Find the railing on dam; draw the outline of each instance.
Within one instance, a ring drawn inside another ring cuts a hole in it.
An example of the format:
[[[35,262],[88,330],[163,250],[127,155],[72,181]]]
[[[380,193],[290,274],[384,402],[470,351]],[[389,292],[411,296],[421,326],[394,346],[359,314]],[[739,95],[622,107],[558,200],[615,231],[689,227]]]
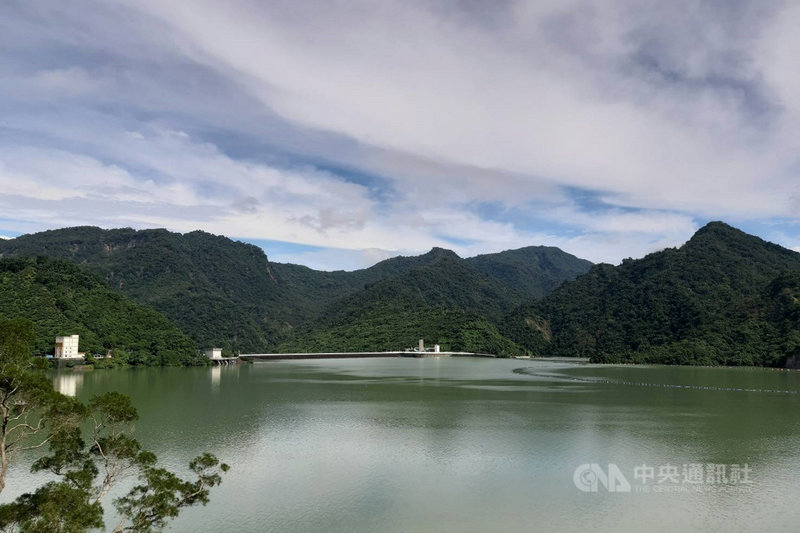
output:
[[[376,351],[374,352],[331,352],[309,353],[274,353],[252,354],[240,354],[238,357],[244,360],[283,360],[316,359],[355,358],[376,358],[399,357],[421,358],[434,357],[496,357],[491,354],[487,354],[467,352],[454,352],[450,351],[444,352],[394,351],[386,351],[380,352]]]

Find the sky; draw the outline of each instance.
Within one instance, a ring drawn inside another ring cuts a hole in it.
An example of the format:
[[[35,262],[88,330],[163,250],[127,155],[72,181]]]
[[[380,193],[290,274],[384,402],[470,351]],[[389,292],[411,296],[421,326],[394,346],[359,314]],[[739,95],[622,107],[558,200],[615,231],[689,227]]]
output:
[[[615,263],[684,242],[706,222],[718,219],[777,243],[800,250],[800,73],[795,56],[800,47],[800,2],[729,0],[425,0],[133,0],[3,0],[0,4],[0,238],[67,226],[164,228],[184,232],[200,229],[262,246],[271,260],[298,263],[325,270],[363,268],[389,256],[419,254],[437,245],[467,256],[533,245],[550,245],[592,261]]]

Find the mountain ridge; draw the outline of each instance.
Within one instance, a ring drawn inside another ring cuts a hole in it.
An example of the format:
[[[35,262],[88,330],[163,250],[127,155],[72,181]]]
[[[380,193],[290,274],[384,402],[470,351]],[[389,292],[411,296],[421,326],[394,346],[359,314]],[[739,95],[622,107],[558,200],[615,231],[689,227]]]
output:
[[[621,261],[619,265],[589,263],[552,247],[533,246],[463,259],[450,250],[435,248],[419,256],[398,256],[354,272],[324,272],[297,265],[270,262],[261,248],[199,231],[179,235],[165,230],[104,230],[90,227],[68,228],[0,242],[0,257],[47,254],[71,261],[101,277],[107,285],[163,313],[202,346],[214,344],[233,350],[252,348],[261,351],[368,350],[399,349],[413,345],[420,336],[447,349],[514,355],[527,352],[532,355],[585,356],[597,362],[614,362],[790,366],[800,363],[800,254],[751,235],[722,222],[712,222],[699,229],[684,245]]]
[[[782,339],[795,328],[781,317],[769,316],[768,310],[777,309],[769,288],[775,280],[800,271],[800,254],[748,234],[721,222],[712,222],[702,228],[680,248],[670,248],[635,259],[627,259],[617,266],[602,264],[593,266],[586,274],[564,284],[540,301],[518,309],[504,322],[503,333],[530,351],[541,355],[584,356],[599,362],[629,362],[715,364],[746,364],[782,366],[793,354]]]
[[[200,346],[216,345],[232,351],[268,351],[292,338],[297,327],[314,323],[337,304],[386,280],[406,276],[410,272],[441,261],[456,274],[467,275],[499,296],[491,315],[498,319],[503,313],[498,304],[513,308],[525,301],[539,297],[565,279],[573,278],[592,264],[554,248],[542,249],[532,255],[532,264],[526,264],[525,251],[514,255],[512,250],[463,260],[453,251],[437,247],[420,256],[400,256],[384,260],[368,268],[350,272],[325,272],[298,265],[270,262],[262,249],[256,246],[200,231],[181,234],[163,230],[104,229],[82,226],[31,234],[0,242],[0,257],[44,255],[76,263],[102,278],[109,286],[166,315]],[[469,298],[470,287],[462,283],[459,293],[435,291],[443,298]],[[386,287],[394,287],[399,299],[407,298],[399,283],[382,284],[385,299],[394,297]],[[446,300],[434,304],[427,299],[425,305],[448,307]]]

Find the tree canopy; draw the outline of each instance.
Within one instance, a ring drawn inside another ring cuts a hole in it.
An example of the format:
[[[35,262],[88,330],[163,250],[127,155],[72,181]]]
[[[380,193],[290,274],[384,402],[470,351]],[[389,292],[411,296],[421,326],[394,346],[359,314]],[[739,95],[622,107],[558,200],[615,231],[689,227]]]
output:
[[[0,483],[0,494],[5,487],[11,451],[22,452],[35,448],[48,449],[32,463],[32,472],[46,472],[56,478],[11,502],[0,505],[0,530],[24,533],[81,533],[104,528],[102,501],[114,485],[127,476],[136,476],[139,482],[125,494],[114,500],[113,504],[122,519],[112,528],[114,533],[133,532],[148,533],[161,530],[184,508],[208,502],[211,488],[219,484],[229,467],[207,452],[190,462],[189,467],[195,477],[191,480],[185,480],[158,465],[156,456],[143,448],[133,436],[133,424],[139,417],[129,398],[117,392],[110,392],[93,398],[86,404],[57,393],[29,353],[33,340],[33,323],[22,319],[0,319]]]

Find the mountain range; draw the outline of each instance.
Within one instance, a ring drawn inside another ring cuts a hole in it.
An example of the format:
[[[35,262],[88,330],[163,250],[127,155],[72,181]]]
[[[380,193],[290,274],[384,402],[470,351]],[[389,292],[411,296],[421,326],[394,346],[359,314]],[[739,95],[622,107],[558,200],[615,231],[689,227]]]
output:
[[[390,258],[364,270],[324,272],[297,265],[270,262],[260,247],[199,231],[182,234],[159,230],[71,228],[43,232],[0,241],[1,315],[32,315],[48,344],[56,330],[84,328],[90,342],[104,348],[119,344],[136,353],[147,352],[130,335],[111,330],[96,332],[92,324],[100,319],[92,305],[115,317],[123,313],[145,313],[172,340],[159,343],[159,362],[186,362],[198,347],[220,346],[229,352],[393,350],[414,346],[420,337],[445,349],[494,353],[498,355],[581,356],[599,362],[796,366],[800,357],[800,254],[714,221],[700,229],[686,244],[613,265],[594,265],[555,248],[535,246],[463,259],[450,250],[436,248],[420,256]],[[92,298],[69,301],[73,283],[92,283]],[[97,303],[102,297],[117,303],[114,311]],[[31,285],[20,293],[22,281]],[[64,315],[60,320],[40,317]]]
[[[446,347],[469,349],[478,346],[462,339],[482,336],[466,335],[458,322],[492,336],[511,350],[519,349],[498,333],[495,323],[515,307],[544,295],[564,281],[589,270],[591,263],[551,247],[532,247],[462,259],[453,252],[437,248],[421,256],[390,258],[362,271],[319,272],[303,266],[270,262],[260,247],[197,231],[181,235],[163,230],[102,229],[93,227],[77,227],[35,233],[0,242],[0,258],[45,256],[78,265],[139,304],[163,313],[199,346],[219,346],[230,352],[264,352],[291,346],[295,349],[349,347],[364,349],[396,349],[415,344],[422,334]],[[447,324],[452,334],[439,333],[436,323],[422,317],[427,313],[444,314],[438,325]],[[382,320],[387,333],[379,344],[373,330],[376,320]],[[393,311],[404,309],[406,314],[394,316]],[[349,328],[347,342],[340,336]],[[423,331],[417,327],[421,321],[427,326]]]

